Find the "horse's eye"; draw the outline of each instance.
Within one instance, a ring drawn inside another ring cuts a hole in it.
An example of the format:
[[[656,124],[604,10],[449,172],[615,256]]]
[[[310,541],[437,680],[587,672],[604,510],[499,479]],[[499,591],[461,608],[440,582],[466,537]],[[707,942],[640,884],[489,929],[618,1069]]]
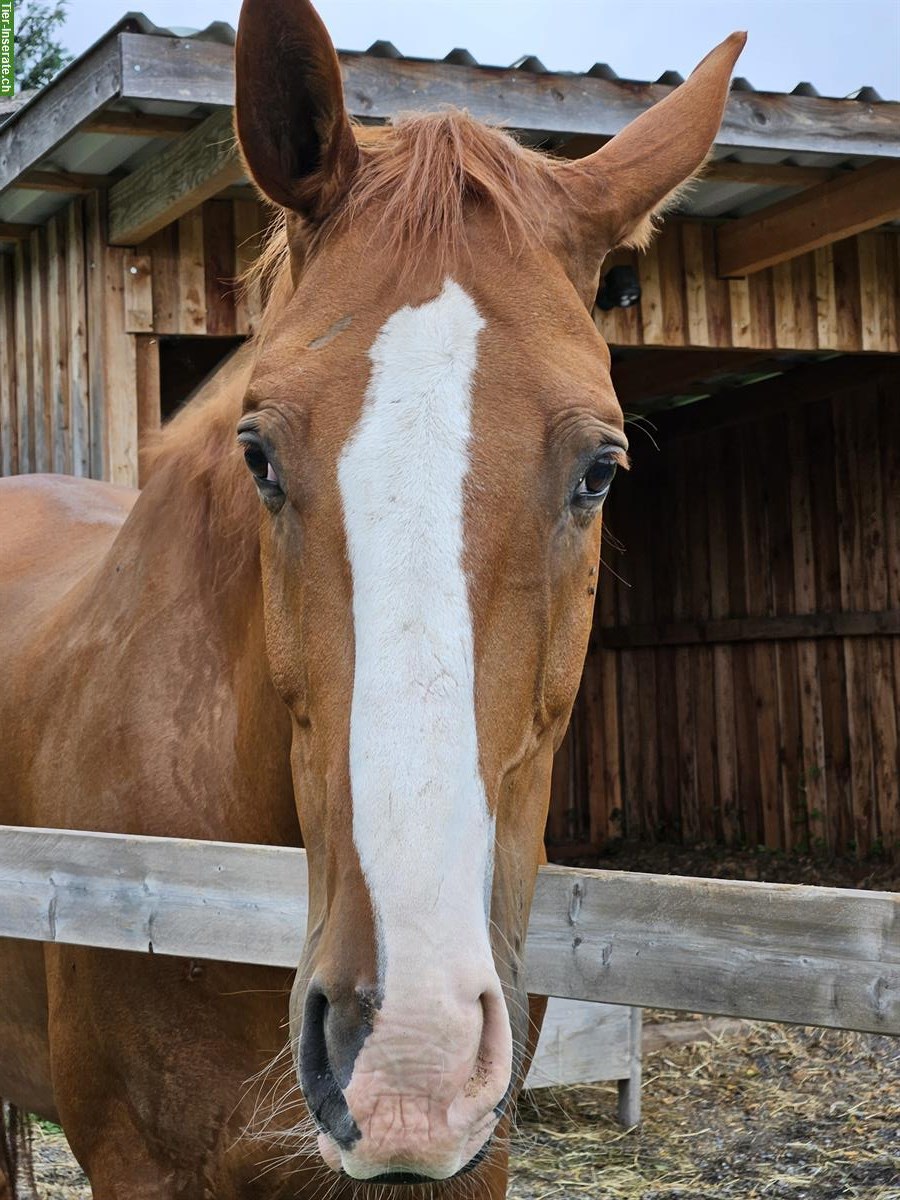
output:
[[[245,461],[264,500],[269,501],[283,498],[283,493],[275,470],[261,442],[255,434],[248,432],[242,432],[238,439],[243,451]]]
[[[617,467],[615,460],[602,454],[592,462],[577,486],[574,498],[579,505],[587,505],[596,504],[604,500],[610,489]]]

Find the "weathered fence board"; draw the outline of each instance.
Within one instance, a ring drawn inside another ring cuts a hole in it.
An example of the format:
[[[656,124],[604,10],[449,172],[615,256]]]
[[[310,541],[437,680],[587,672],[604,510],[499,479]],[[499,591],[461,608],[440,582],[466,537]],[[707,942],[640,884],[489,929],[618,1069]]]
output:
[[[531,991],[562,997],[900,1034],[900,896],[886,893],[545,867],[539,874],[527,945],[528,980]],[[285,966],[293,966],[299,957],[306,921],[306,860],[302,850],[0,826],[0,936]]]

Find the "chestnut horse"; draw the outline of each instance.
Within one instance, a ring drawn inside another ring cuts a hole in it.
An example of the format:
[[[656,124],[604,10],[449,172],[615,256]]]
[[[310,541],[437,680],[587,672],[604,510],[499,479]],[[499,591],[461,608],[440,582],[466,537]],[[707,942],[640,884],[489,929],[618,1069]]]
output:
[[[604,255],[615,245],[645,241],[652,215],[701,164],[716,136],[742,35],[732,35],[682,85],[593,155],[577,163],[548,159],[458,112],[408,118],[368,146],[344,111],[339,63],[323,26],[307,0],[245,0],[237,43],[236,129],[249,173],[282,214],[262,265],[269,296],[261,333],[160,436],[141,495],[102,483],[48,476],[4,481],[1,488],[3,661],[0,822],[288,845],[307,846],[311,905],[305,950],[295,978],[267,969],[11,941],[0,945],[0,1093],[17,1106],[60,1120],[97,1200],[389,1196],[502,1198],[506,1190],[505,1129],[526,1066],[529,1029],[522,955],[549,796],[551,764],[574,702],[590,628],[605,496],[626,453],[622,414],[610,381],[609,354],[590,317]],[[247,1082],[288,1045],[260,1087]],[[252,1136],[262,1103],[268,1132]]]

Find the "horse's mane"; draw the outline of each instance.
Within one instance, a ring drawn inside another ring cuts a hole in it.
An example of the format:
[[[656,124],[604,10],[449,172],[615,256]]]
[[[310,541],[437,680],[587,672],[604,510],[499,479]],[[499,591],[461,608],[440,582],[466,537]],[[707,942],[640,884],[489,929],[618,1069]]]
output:
[[[205,570],[210,588],[217,591],[229,581],[242,576],[258,562],[258,498],[246,471],[236,439],[236,427],[256,354],[253,342],[238,347],[195,392],[179,411],[162,429],[150,438],[141,452],[142,485],[153,493],[161,521],[169,520],[169,526],[186,544],[195,571]]]
[[[460,110],[402,116],[388,127],[355,129],[362,153],[359,170],[343,202],[320,228],[308,234],[312,254],[334,231],[366,214],[373,217],[370,239],[396,276],[426,260],[437,277],[444,273],[448,263],[466,250],[470,216],[474,208],[488,208],[497,219],[511,251],[541,242],[549,218],[558,217],[562,195],[558,177],[561,160],[524,146],[503,130],[489,127]],[[264,337],[272,319],[282,310],[291,293],[287,214],[279,209],[263,251],[246,273],[246,283],[260,287],[268,298],[259,336]]]

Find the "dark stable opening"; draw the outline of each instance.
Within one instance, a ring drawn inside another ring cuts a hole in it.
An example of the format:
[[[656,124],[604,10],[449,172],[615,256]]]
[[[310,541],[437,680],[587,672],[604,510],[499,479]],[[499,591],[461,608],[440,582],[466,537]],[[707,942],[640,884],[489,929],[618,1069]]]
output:
[[[196,390],[233,350],[242,344],[245,339],[240,336],[174,336],[159,338],[161,418],[164,423],[177,412]]]

